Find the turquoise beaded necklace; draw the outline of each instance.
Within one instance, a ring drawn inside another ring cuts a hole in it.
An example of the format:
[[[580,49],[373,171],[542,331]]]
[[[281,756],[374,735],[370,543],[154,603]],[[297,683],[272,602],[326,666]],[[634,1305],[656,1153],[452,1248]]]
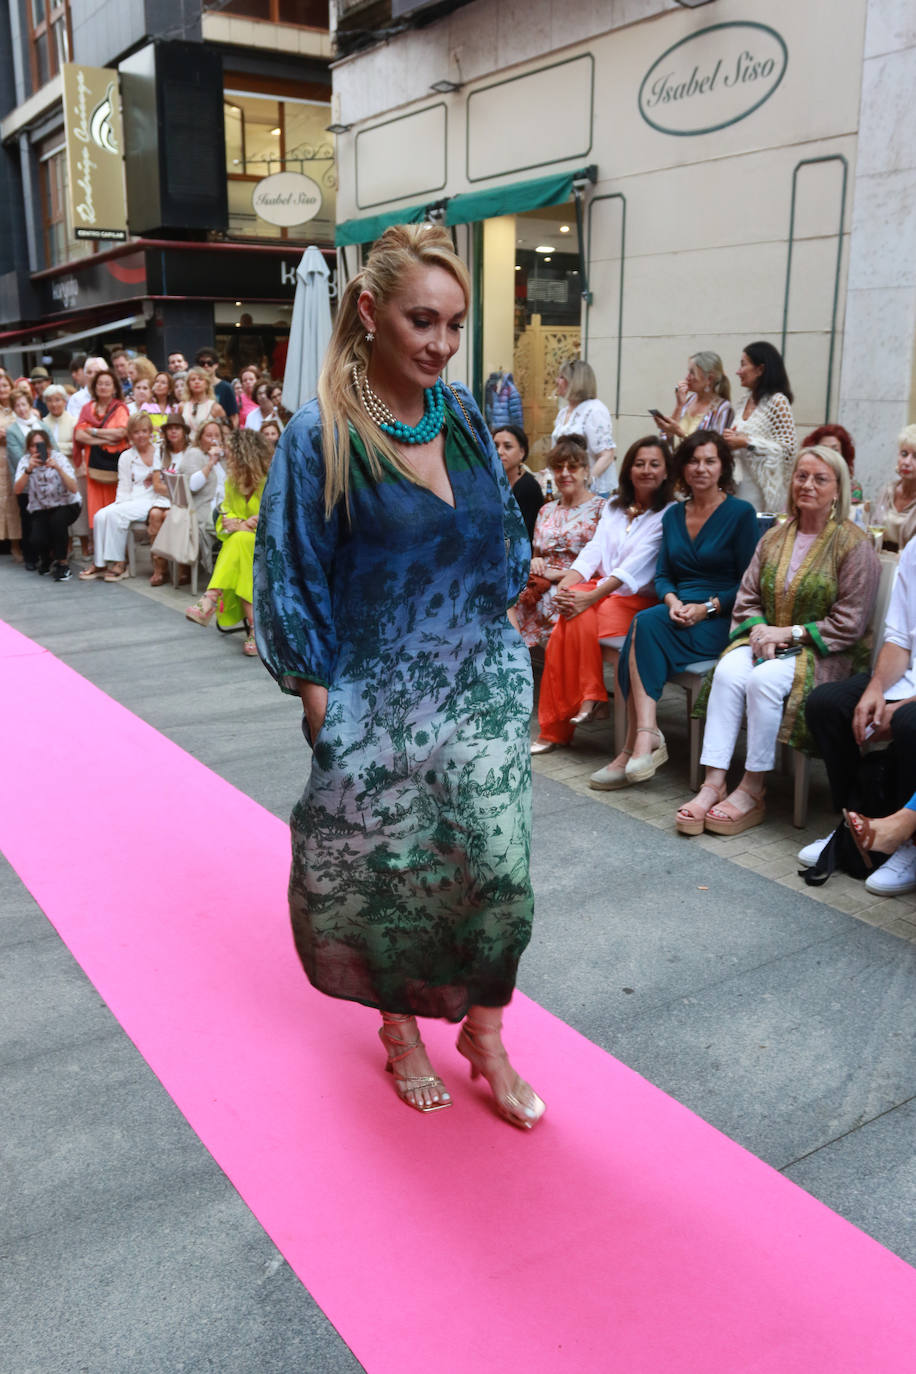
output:
[[[380,429],[398,442],[410,445],[426,444],[438,435],[443,427],[445,406],[444,395],[445,388],[440,378],[433,386],[424,390],[424,415],[417,425],[409,426],[396,419],[389,407],[371,389],[365,376],[358,364],[354,364],[352,371],[357,392],[367,413]]]

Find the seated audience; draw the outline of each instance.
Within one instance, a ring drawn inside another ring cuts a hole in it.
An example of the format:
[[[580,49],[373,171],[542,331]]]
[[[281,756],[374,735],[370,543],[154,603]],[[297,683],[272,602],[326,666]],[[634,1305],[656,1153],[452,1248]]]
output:
[[[673,461],[666,441],[651,435],[634,442],[623,459],[616,496],[601,504],[597,529],[559,580],[556,595],[556,623],[547,645],[538,705],[539,737],[531,746],[532,754],[543,753],[571,740],[576,725],[608,713],[600,639],[625,636],[636,613],[656,603],[653,581],[662,534],[662,515],[673,499]],[[557,484],[561,488],[566,472],[557,471]],[[559,440],[554,454],[572,439]],[[584,486],[586,471],[579,477]]]
[[[261,499],[272,456],[269,446],[256,432],[243,427],[229,435],[226,442],[224,462],[226,474],[225,494],[217,522],[217,534],[222,544],[207,590],[197,603],[186,610],[186,617],[205,627],[219,608],[218,623],[225,627],[234,626],[243,614],[249,627],[242,651],[249,656],[257,656],[253,627],[252,601],[254,544]]]
[[[883,547],[893,550],[903,550],[916,531],[916,423],[905,427],[898,438],[898,454],[896,468],[896,477],[882,488],[874,507],[871,523],[884,529]]]
[[[825,763],[834,807],[837,811],[861,805],[856,789],[861,750],[867,742],[889,742],[887,755],[891,770],[892,803],[898,807],[908,806],[916,785],[916,540],[911,540],[902,552],[886,616],[882,647],[870,678],[865,671],[839,682],[831,682],[815,687],[806,701],[807,726]],[[911,838],[900,844],[887,862],[866,880],[866,888],[882,897],[916,891],[916,849]],[[805,846],[797,856],[804,866],[814,866],[829,837]]]
[[[268,443],[272,451],[275,450],[281,431],[281,426],[279,420],[269,419],[264,421],[259,432]]]
[[[739,497],[749,501],[757,511],[780,513],[785,509],[788,477],[797,452],[797,436],[791,405],[794,398],[782,357],[777,349],[766,340],[747,345],[741,355],[737,376],[747,393],[739,402],[732,426],[724,430],[723,436],[734,456]]]
[[[510,425],[505,425],[493,431],[493,441],[502,463],[505,474],[522,514],[528,533],[529,540],[533,540],[535,522],[545,499],[539,483],[532,473],[525,466],[529,450],[528,438],[523,429]]]
[[[255,397],[255,389],[260,380],[259,373],[256,367],[249,365],[242,368],[239,374],[240,391],[238,397],[240,426],[245,426],[248,415],[258,406]]]
[[[259,431],[265,420],[271,419],[279,422],[279,416],[272,398],[272,384],[268,381],[260,381],[255,388],[254,397],[256,404],[254,409],[250,410],[244,422],[245,427],[252,430]]]
[[[913,837],[916,832],[916,792],[903,807],[883,818],[869,818],[856,812],[847,810],[845,814],[857,846],[868,868],[872,867],[872,853],[886,854],[892,857],[901,849],[912,845]]]
[[[628,734],[625,750],[590,778],[590,786],[602,791],[648,780],[668,758],[665,739],[657,727],[657,704],[667,680],[693,662],[717,657],[727,642],[729,619],[740,583],[753,554],[759,533],[754,507],[733,495],[733,459],[724,437],[713,431],[696,430],[679,447],[674,457],[678,480],[687,493],[687,499],[670,507],[662,516],[662,537],[655,579],[655,591],[662,604],[639,611],[631,625],[618,665],[618,680],[628,704]]]
[[[121,581],[129,575],[126,560],[127,535],[131,524],[136,521],[146,521],[151,507],[164,499],[154,491],[153,470],[161,465],[154,441],[151,417],[142,411],[128,418],[127,436],[131,446],[121,453],[118,463],[118,479],[114,503],[103,507],[96,511],[93,527],[94,544],[93,565],[79,574],[81,580]]]
[[[851,435],[843,426],[836,424],[823,424],[808,434],[802,442],[801,449],[808,449],[818,446],[830,447],[841,454],[847,466],[850,480],[850,502],[855,505],[863,501],[863,494],[861,486],[854,476],[855,448]]]
[[[27,436],[26,449],[18,464],[14,491],[25,498],[30,521],[30,542],[39,574],[46,574],[53,567],[54,581],[68,581],[71,575],[67,560],[69,528],[79,513],[80,501],[75,474],[68,458],[52,447],[49,438],[36,429]]]
[[[675,444],[697,429],[712,430],[721,433],[733,423],[734,411],[730,402],[730,384],[725,373],[721,357],[713,351],[702,351],[689,357],[686,378],[675,387],[676,406],[670,418],[656,413],[655,419],[660,430]]]
[[[813,752],[804,717],[804,702],[813,684],[844,679],[867,663],[870,651],[867,632],[879,581],[880,564],[868,535],[849,520],[849,474],[843,457],[831,448],[819,447],[800,453],[790,482],[789,519],[764,533],[742,581],[733,612],[730,642],[716,666],[708,699],[707,722],[701,759],[706,769],[704,784],[695,798],[677,811],[676,826],[682,834],[736,834],[762,822],[766,774],[774,768],[777,742]],[[738,787],[727,797],[726,776],[746,711],[747,747],[745,770]]]

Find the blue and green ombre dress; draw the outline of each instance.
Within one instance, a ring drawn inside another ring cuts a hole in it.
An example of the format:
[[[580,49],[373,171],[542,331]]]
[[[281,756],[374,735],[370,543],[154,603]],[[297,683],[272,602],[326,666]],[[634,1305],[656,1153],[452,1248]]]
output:
[[[278,444],[260,511],[255,560],[255,624],[260,655],[283,689],[294,694],[296,678],[319,682],[330,689],[326,720],[314,745],[310,779],[291,817],[293,855],[289,894],[295,944],[310,981],[322,992],[393,1012],[460,1019],[470,1005],[502,1006],[511,998],[518,960],[530,937],[533,904],[529,877],[531,672],[528,651],[505,614],[527,582],[530,551],[525,527],[475,403],[462,387],[459,393],[473,424],[472,433],[452,394],[446,391],[446,461],[456,507],[408,481],[386,464],[383,480],[375,484],[357,440],[353,443],[349,516],[339,507],[326,522],[320,417],[314,400],[297,413]]]

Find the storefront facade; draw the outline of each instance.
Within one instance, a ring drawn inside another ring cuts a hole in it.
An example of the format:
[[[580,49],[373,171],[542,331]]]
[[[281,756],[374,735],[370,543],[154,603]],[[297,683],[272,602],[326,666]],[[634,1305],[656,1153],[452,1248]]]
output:
[[[713,348],[733,375],[744,343],[766,337],[783,349],[792,382],[800,435],[827,419],[843,423],[854,433],[866,490],[887,479],[898,430],[913,417],[916,129],[907,93],[916,78],[916,19],[896,0],[848,0],[840,16],[831,0],[714,1],[694,7],[654,0],[577,8],[533,0],[520,24],[516,7],[478,0],[423,28],[346,59],[334,71],[335,103],[350,129],[339,138],[338,242],[345,271],[353,271],[364,244],[391,220],[431,217],[451,225],[476,281],[474,307],[464,347],[452,369],[481,392],[488,374],[511,365],[522,391],[529,430],[539,436],[555,407],[553,384],[557,362],[580,351],[596,370],[600,394],[616,417],[620,449],[651,428],[649,406],[668,411],[691,352]],[[408,97],[396,108],[384,103],[394,88]],[[382,80],[382,71],[403,73],[402,83]],[[432,92],[450,80],[458,89]]]
[[[36,30],[36,16],[52,13],[36,0],[12,0],[8,32],[0,32],[0,63],[8,57],[7,99],[0,111],[6,225],[0,225],[0,361],[14,373],[43,361],[63,379],[71,352],[123,345],[160,361],[179,348],[190,358],[199,346],[216,344],[231,369],[239,359],[267,362],[289,332],[297,263],[307,243],[317,243],[334,263],[336,172],[331,103],[326,0],[230,0],[229,4],[191,6],[172,0],[124,5],[62,0],[54,7],[54,44]],[[115,175],[122,216],[114,228],[97,214],[105,174]],[[92,156],[84,165],[74,130]],[[108,113],[100,90],[108,90]]]

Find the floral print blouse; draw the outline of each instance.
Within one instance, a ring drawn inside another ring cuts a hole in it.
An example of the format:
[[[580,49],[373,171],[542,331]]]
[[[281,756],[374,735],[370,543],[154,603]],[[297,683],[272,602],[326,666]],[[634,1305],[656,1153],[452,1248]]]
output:
[[[543,505],[538,513],[532,544],[533,556],[545,558],[550,566],[569,569],[578,555],[593,537],[606,502],[602,496],[589,495],[581,505],[569,508],[556,499]],[[533,606],[526,596],[517,608],[521,633],[528,647],[545,646],[558,617],[554,604],[556,584],[552,584]]]

